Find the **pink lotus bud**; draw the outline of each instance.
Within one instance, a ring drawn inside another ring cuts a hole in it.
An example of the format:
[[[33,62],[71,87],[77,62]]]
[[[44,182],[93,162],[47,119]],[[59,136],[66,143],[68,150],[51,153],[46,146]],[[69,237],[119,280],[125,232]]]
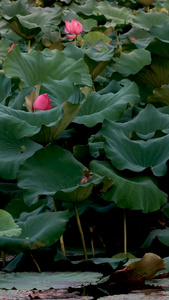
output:
[[[65,26],[64,30],[66,33],[70,33],[71,34],[65,36],[68,38],[73,39],[83,31],[83,27],[80,22],[79,22],[74,19],[73,18],[71,22],[67,21],[65,21]]]
[[[9,47],[8,53],[12,50],[15,45],[15,43],[13,43],[10,48]]]
[[[33,111],[38,110],[48,110],[52,109],[52,106],[51,101],[47,93],[45,94],[43,94],[37,97],[33,103]]]
[[[136,40],[132,35],[131,38],[132,40],[136,41]]]

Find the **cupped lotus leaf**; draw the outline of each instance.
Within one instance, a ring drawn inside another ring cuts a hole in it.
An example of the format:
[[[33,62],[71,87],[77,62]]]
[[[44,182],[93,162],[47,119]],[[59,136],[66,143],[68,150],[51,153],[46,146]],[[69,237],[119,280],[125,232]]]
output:
[[[102,52],[101,50],[103,45],[100,46],[102,47],[98,47],[97,44],[87,49],[79,48],[74,46],[74,44],[70,44],[65,48],[64,53],[69,57],[73,58],[77,60],[81,58],[85,58],[84,59],[89,68],[92,79],[93,79],[98,76],[101,72],[106,66],[113,56],[114,52],[114,49],[106,49],[106,50]]]
[[[153,91],[153,95],[150,95],[147,100],[148,102],[152,103],[156,103],[164,105],[169,105],[169,89],[168,85],[162,85],[161,88],[155,89]]]
[[[9,96],[10,96],[12,92],[11,93],[12,86],[11,79],[10,79],[6,77],[5,76],[4,74],[0,74],[0,103],[1,103],[5,104],[6,100],[8,97]]]
[[[78,60],[85,57],[84,56],[85,54],[94,61],[99,62],[103,61],[107,61],[111,59],[113,57],[114,53],[114,49],[108,49],[104,51],[101,51],[102,47],[102,44],[100,48],[99,45],[93,45],[86,49],[75,47],[74,44],[69,44],[63,51],[66,55],[68,57]]]
[[[142,248],[146,248],[150,247],[151,243],[152,245],[153,240],[157,238],[161,243],[167,246],[169,246],[169,227],[168,227],[164,229],[156,229],[150,232],[148,236],[142,246]]]
[[[163,57],[169,59],[169,43],[163,42],[160,40],[156,38],[155,38],[148,44],[147,49],[147,50],[154,54],[159,55],[157,56]]]
[[[56,6],[52,9],[50,9],[46,10],[40,7],[35,8],[31,8],[27,6],[25,7],[22,3],[21,1],[16,1],[18,2],[10,5],[6,5],[2,7],[2,14],[9,24],[9,27],[17,34],[26,39],[31,39],[35,37],[41,30],[44,32],[48,30],[49,30],[52,25],[56,27],[60,22],[61,20],[61,8],[58,6]]]
[[[108,93],[103,95],[98,93],[92,92],[88,97],[86,101],[79,112],[75,117],[74,122],[79,124],[83,124],[89,127],[93,126],[100,122],[103,122],[104,119],[108,119],[116,121],[121,117],[126,109],[127,109],[128,105],[133,107],[138,103],[139,99],[139,93],[137,85],[134,83],[127,84],[116,93]]]
[[[99,183],[103,178],[93,173],[91,178],[85,178],[84,184],[81,179],[84,179],[84,174],[86,167],[74,158],[70,151],[64,149],[58,146],[53,145],[49,145],[39,151],[28,160],[20,167],[17,178],[18,178],[18,186],[24,189],[28,190],[28,199],[32,191],[36,195],[55,195],[59,191],[70,193],[74,192],[74,195],[79,195],[80,200],[87,192],[84,188],[90,189],[95,184]],[[30,197],[31,201],[35,200]]]
[[[97,21],[91,18],[86,19],[86,20],[82,18],[78,17],[77,16],[76,20],[81,23],[83,27],[83,31],[86,32],[92,31],[91,30],[92,28],[96,26],[97,26]]]
[[[124,209],[141,210],[145,213],[156,211],[167,202],[167,194],[166,194],[158,188],[151,178],[147,176],[141,176],[143,175],[133,177],[129,176],[126,177],[124,176],[114,169],[110,162],[92,161],[90,165],[90,170],[102,176],[107,175],[111,180],[112,178],[113,183],[112,187],[105,192],[102,197],[106,200],[115,202],[117,206]]]
[[[3,130],[3,131],[12,136],[16,139],[20,139],[26,137],[30,137],[36,134],[40,131],[42,124],[46,126],[51,127],[59,123],[59,122],[63,116],[62,106],[59,106],[51,110],[45,111],[39,111],[36,113],[27,112],[13,109],[13,108],[8,107],[1,105],[0,108],[0,125]]]
[[[8,253],[12,252],[13,253],[18,253],[23,252],[27,250],[31,250],[50,246],[60,239],[60,237],[63,233],[65,229],[67,221],[68,221],[69,215],[68,211],[63,211],[61,212],[47,212],[34,216],[29,217],[25,222],[18,222],[18,226],[22,229],[22,234],[18,237],[2,237],[0,240],[0,249]]]
[[[164,23],[164,22],[168,20],[169,22],[169,16],[165,13],[159,13],[152,10],[148,14],[143,11],[138,11],[136,15],[134,17],[133,15],[133,20],[132,24],[134,28],[136,27],[141,28],[147,31],[149,31],[154,26],[160,25]]]
[[[132,21],[133,17],[133,16],[132,12],[125,7],[118,7],[112,6],[106,1],[105,3],[105,1],[98,4],[97,7],[94,7],[94,12],[93,10],[94,15],[98,16],[102,16],[102,15],[110,22],[107,22],[107,27],[114,27],[117,25],[124,24],[128,24]],[[104,26],[106,26],[105,24]]]
[[[129,53],[125,53],[121,52],[121,54],[119,58],[117,58],[115,62],[112,66],[112,68],[116,70],[116,71],[125,75],[126,76],[130,74],[135,74],[139,72],[143,67],[150,64],[151,62],[151,55],[149,51],[142,49],[136,49]]]
[[[97,4],[96,1],[97,0],[86,0],[85,2],[84,0],[84,5],[82,2],[82,6],[81,4],[80,6],[74,3],[73,3],[72,7],[71,7],[73,11],[74,11],[80,15],[82,14],[85,15],[89,16],[93,15],[93,10],[96,4]]]
[[[65,54],[57,50],[53,51],[46,49],[42,52],[35,51],[33,50],[28,53],[20,53],[18,46],[16,45],[7,55],[3,66],[5,74],[8,78],[15,77],[20,78],[21,82],[21,87],[32,87],[38,85],[36,84],[45,83],[49,78],[56,80],[64,80],[68,75],[71,81],[71,75],[73,75],[72,83],[76,82],[75,83],[88,86],[91,86],[92,83],[88,68],[83,59],[76,61],[70,58],[67,58]]]
[[[83,39],[87,42],[88,42],[94,45],[97,43],[98,43],[98,41],[102,40],[106,42],[107,43],[108,43],[112,40],[103,33],[98,31],[92,31],[90,32],[85,35],[84,35]]]
[[[159,25],[157,25],[157,24],[153,26],[150,30],[150,35],[151,35],[156,38],[166,43],[169,43],[169,31],[168,26],[169,18],[168,16],[168,20],[167,20],[161,24]],[[162,15],[161,13],[160,15]]]
[[[16,138],[31,137],[35,141],[41,144],[45,145],[47,144],[59,136],[71,122],[81,107],[85,99],[85,97],[78,86],[72,86],[71,82],[68,83],[69,76],[62,87],[61,81],[58,82],[51,80],[52,85],[46,87],[46,91],[51,91],[52,87],[56,82],[56,87],[52,90],[52,105],[54,101],[55,108],[47,111],[36,111],[35,113],[12,109],[11,107],[0,106],[0,115],[1,117],[0,122],[1,126],[8,131],[12,131],[12,135]],[[31,107],[31,100],[33,103],[33,92],[27,99],[29,98],[29,104]],[[56,88],[60,87],[60,90],[54,95],[55,88]],[[63,94],[62,92],[66,86],[71,88],[67,89]],[[17,104],[16,100],[13,104],[16,109]],[[63,102],[62,94],[65,98],[66,102]]]
[[[22,25],[17,17],[13,17],[9,22],[9,27],[18,35],[24,38],[25,39],[30,40],[34,38],[41,30],[42,29],[35,24],[33,24],[29,25],[29,28],[27,28],[28,26],[27,24],[27,27],[23,26]],[[25,17],[24,15],[23,19]]]
[[[167,167],[166,163],[169,158],[169,146],[168,123],[168,115],[159,111],[149,104],[146,108],[139,113],[135,118],[130,121],[126,123],[118,123],[108,120],[104,120],[102,130],[96,134],[96,149],[97,147],[97,136],[101,136],[105,139],[103,147],[105,151],[107,156],[111,161],[114,167],[120,170],[128,169],[136,172],[140,172],[149,167],[150,167],[155,176],[163,176],[167,171]],[[162,132],[161,137],[156,136],[155,134],[158,130]],[[134,131],[137,135],[137,137],[135,140],[133,135]],[[158,122],[153,121],[158,119]]]
[[[0,42],[0,59],[1,63],[3,59],[4,60],[8,51],[10,47],[10,46],[6,39],[1,39]]]
[[[165,84],[169,84],[169,60],[165,58],[157,56],[154,56],[152,60],[152,62],[150,66],[146,67],[146,66],[137,74],[135,78],[138,84],[141,82],[151,87],[156,88],[161,88],[161,86]]]
[[[13,17],[17,14],[24,16],[31,13],[31,11],[27,5],[24,5],[22,0],[18,0],[20,1],[13,2],[9,2],[3,3],[2,0],[0,5],[1,9],[1,12],[5,19],[9,19]]]
[[[14,137],[11,133],[7,132],[6,131],[2,126],[0,126],[1,129],[0,132],[0,174],[1,178],[8,179],[12,180],[16,178],[16,174],[20,165],[25,160],[29,157],[33,155],[36,151],[40,149],[42,146],[32,141],[28,138],[22,138],[18,139]],[[13,130],[12,126],[11,125],[11,130]]]
[[[4,236],[12,237],[13,236],[18,236],[20,235],[22,230],[21,229],[14,221],[13,217],[7,212],[1,209],[0,210],[0,221],[1,219],[0,226],[0,238]]]

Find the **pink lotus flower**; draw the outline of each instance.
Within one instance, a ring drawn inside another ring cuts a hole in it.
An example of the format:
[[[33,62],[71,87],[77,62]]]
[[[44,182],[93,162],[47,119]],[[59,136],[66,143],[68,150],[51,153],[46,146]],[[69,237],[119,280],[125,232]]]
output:
[[[132,35],[131,38],[132,40],[136,41],[136,40]]]
[[[10,48],[9,47],[8,53],[12,50],[15,45],[15,43],[13,43]]]
[[[38,110],[48,110],[52,109],[52,106],[51,101],[47,93],[45,94],[43,94],[37,97],[33,103],[33,111]]]
[[[66,38],[73,39],[83,31],[83,27],[80,22],[79,22],[74,19],[73,18],[71,22],[67,21],[65,21],[65,26],[64,30],[66,33],[70,33],[71,34],[65,36],[68,37]]]

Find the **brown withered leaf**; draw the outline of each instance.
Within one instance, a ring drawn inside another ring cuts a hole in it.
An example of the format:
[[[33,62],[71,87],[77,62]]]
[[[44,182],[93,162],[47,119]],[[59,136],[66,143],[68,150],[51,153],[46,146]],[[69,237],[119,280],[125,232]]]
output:
[[[131,262],[128,266],[121,270],[118,270],[110,275],[107,280],[108,281],[101,280],[100,283],[106,285],[110,286],[112,285],[124,283],[127,284],[133,284],[142,282],[143,284],[145,280],[146,280],[154,278],[157,272],[161,270],[167,269],[167,267],[165,261],[159,256],[153,253],[146,253],[143,257],[143,258],[137,261]]]

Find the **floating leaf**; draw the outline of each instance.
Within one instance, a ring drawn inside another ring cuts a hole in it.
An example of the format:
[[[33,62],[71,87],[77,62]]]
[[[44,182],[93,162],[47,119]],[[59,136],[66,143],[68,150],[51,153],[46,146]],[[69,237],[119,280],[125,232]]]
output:
[[[46,273],[30,273],[22,272],[22,274],[20,273],[16,273],[0,274],[0,288],[11,289],[16,288],[14,289],[23,290],[30,290],[34,289],[41,290],[47,290],[51,288],[58,289],[65,289],[69,287],[76,287],[80,285],[84,285],[85,286],[91,283],[95,285],[102,275],[101,273],[87,272],[68,272]]]

